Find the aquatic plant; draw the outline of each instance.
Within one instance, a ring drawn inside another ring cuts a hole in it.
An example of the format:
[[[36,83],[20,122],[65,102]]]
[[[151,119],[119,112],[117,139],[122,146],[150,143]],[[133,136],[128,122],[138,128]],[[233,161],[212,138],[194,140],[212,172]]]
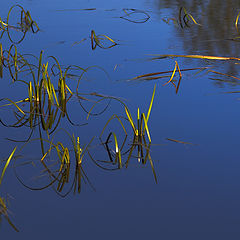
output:
[[[109,161],[104,161],[102,162],[113,164],[117,164],[117,169],[121,169],[125,165],[127,169],[130,160],[133,156],[133,152],[137,147],[137,156],[138,162],[142,162],[144,165],[149,159],[156,183],[157,181],[156,174],[154,168],[152,159],[150,155],[151,138],[148,123],[153,103],[156,89],[156,84],[153,91],[152,96],[147,113],[147,114],[140,112],[140,108],[137,109],[137,120],[135,123],[130,111],[126,104],[118,98],[110,97],[104,97],[109,98],[117,101],[123,105],[125,111],[126,117],[122,117],[114,114],[110,117],[105,125],[102,130],[100,137],[102,145],[104,146],[108,154]],[[117,119],[121,126],[125,134],[125,138],[123,142],[120,147],[118,142],[118,138],[116,133],[112,131],[107,135],[106,141],[103,141],[102,138],[103,134],[110,122],[115,119]],[[126,120],[129,123],[132,130],[132,140],[130,148],[123,152],[123,149],[126,143],[126,139],[128,135],[127,127],[122,120]],[[105,169],[109,170],[108,168],[102,166],[97,162],[93,158],[89,152],[90,159],[91,158],[95,164]],[[114,139],[114,149],[110,149],[109,145],[112,135]],[[103,98],[93,105],[88,114],[87,119],[88,119],[93,109],[98,103],[104,99]],[[127,155],[127,158],[125,162],[123,162],[122,156]],[[148,142],[146,141],[145,134],[147,134]],[[113,170],[111,167],[110,170]]]
[[[4,198],[0,196],[0,222],[1,220],[1,216],[3,216],[15,231],[19,232],[19,231],[16,227],[12,222],[9,217],[8,214],[7,202],[6,202],[5,198]],[[2,171],[0,178],[0,186],[1,188],[2,181],[5,174],[7,168],[16,150],[16,146],[6,161],[5,165]]]
[[[96,35],[95,31],[93,29],[91,32],[91,44],[92,50],[95,50],[96,48],[96,46],[98,46],[103,49],[108,49],[113,47],[117,45],[118,45],[118,43],[109,37],[103,34]],[[101,42],[106,39],[107,39],[111,44],[107,46],[106,46]]]
[[[6,59],[9,71],[12,77],[13,81],[18,81],[17,77],[19,73],[23,72],[28,73],[32,80],[27,81],[23,80],[18,80],[27,87],[28,97],[21,100],[16,101],[6,98],[0,100],[10,102],[1,106],[4,107],[12,105],[16,107],[17,111],[14,111],[14,115],[16,119],[16,123],[10,124],[4,123],[1,119],[1,123],[5,126],[10,127],[15,127],[27,126],[32,130],[31,135],[36,126],[39,126],[40,137],[42,130],[50,134],[56,129],[62,119],[66,116],[70,123],[74,125],[74,124],[70,119],[67,110],[67,102],[72,98],[73,94],[66,82],[67,76],[72,67],[69,67],[63,70],[55,57],[51,56],[48,58],[53,60],[54,62],[53,66],[57,69],[58,73],[53,76],[58,78],[56,79],[52,79],[53,74],[49,74],[49,62],[44,63],[42,62],[43,54],[42,50],[38,59],[38,66],[31,63],[22,55],[17,54],[16,46],[15,48],[15,53],[13,58],[13,63],[10,64],[10,57]],[[10,54],[13,44],[8,53],[8,57],[13,55]],[[25,108],[19,106],[19,104],[25,103]],[[13,64],[14,66],[14,72],[10,69]],[[78,67],[78,70],[84,71],[84,69]]]
[[[1,17],[0,20],[0,31],[2,31],[2,33],[0,38],[0,40],[3,35],[4,32],[8,32],[7,33],[9,40],[13,43],[18,44],[23,41],[27,32],[28,32],[30,29],[32,33],[37,33],[40,29],[37,24],[32,18],[30,12],[25,10],[21,5],[17,4],[15,5],[14,5],[10,8],[8,13],[6,22],[3,21]],[[11,17],[10,17],[12,12],[14,8],[19,8],[20,10],[19,22],[14,26],[10,25],[10,21]],[[18,40],[15,41],[11,36],[10,32],[10,28],[12,30],[19,31],[23,33],[22,37]]]
[[[22,163],[20,158],[15,161],[14,165],[14,169],[15,175],[21,184],[25,187],[31,190],[43,190],[53,185],[55,191],[59,196],[63,197],[67,196],[73,189],[73,193],[80,193],[82,188],[82,182],[88,182],[92,188],[93,187],[86,173],[83,168],[84,159],[89,147],[92,142],[94,138],[86,145],[80,146],[80,138],[72,134],[72,135],[65,130],[60,129],[52,136],[51,140],[45,139],[41,139],[42,142],[48,145],[47,149],[42,156],[37,159],[38,163],[43,166],[42,177],[44,176],[48,179],[48,183],[41,187],[33,187],[28,184],[23,180],[25,176],[20,176],[17,169],[20,167],[25,167],[23,166],[27,164]],[[56,133],[62,130],[67,136],[66,140],[71,140],[67,142],[68,146],[60,141],[55,141]],[[30,143],[31,143],[40,139],[31,139],[25,144],[20,148],[19,153],[22,153],[24,149],[28,147]],[[67,190],[64,189],[69,186]],[[34,166],[37,164],[33,164]]]
[[[187,11],[184,7],[180,7],[179,12],[179,23],[182,29],[183,27],[184,29],[183,21],[186,27],[190,27],[188,23],[190,22],[188,21],[192,21],[195,25],[197,25],[201,26],[202,25],[196,22],[196,21],[191,14],[187,12]]]

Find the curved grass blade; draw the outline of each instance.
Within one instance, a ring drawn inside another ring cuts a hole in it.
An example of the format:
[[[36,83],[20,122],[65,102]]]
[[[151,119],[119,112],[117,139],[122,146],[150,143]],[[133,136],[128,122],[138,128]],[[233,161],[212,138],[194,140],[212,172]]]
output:
[[[5,98],[4,99],[8,101],[13,105],[24,115],[26,115],[24,111],[16,104],[17,103],[11,100],[12,99]],[[8,105],[4,105],[0,106],[1,107],[6,106],[11,104],[6,104]],[[18,101],[21,102],[23,101]]]
[[[0,179],[0,185],[1,185],[5,172],[13,156],[15,152],[17,147],[14,148],[14,149],[7,160],[2,172]]]
[[[114,41],[114,40],[107,36],[103,34],[97,35],[96,34],[94,30],[92,30],[91,33],[91,42],[92,50],[93,50],[98,46],[103,49],[108,49],[113,47],[119,44]],[[104,46],[101,42],[100,40],[104,40],[100,37],[102,37],[110,41],[112,44],[108,46]]]

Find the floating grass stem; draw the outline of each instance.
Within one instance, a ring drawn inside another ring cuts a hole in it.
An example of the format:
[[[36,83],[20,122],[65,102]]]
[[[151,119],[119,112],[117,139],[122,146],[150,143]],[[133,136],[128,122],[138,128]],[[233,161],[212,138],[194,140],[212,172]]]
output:
[[[213,56],[197,55],[185,55],[169,54],[151,54],[151,56],[156,56],[152,58],[149,60],[154,60],[166,58],[175,58],[177,57],[199,59],[216,60],[220,60],[224,61],[233,60],[240,61],[240,58],[234,57],[223,57]]]

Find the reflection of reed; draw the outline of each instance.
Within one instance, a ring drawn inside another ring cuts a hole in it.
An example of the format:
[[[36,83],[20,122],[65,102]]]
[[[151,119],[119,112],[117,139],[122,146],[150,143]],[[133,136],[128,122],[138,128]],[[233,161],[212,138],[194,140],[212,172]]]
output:
[[[240,2],[236,0],[224,1],[211,0],[207,1],[180,1],[162,0],[164,1],[156,0],[155,1],[157,8],[170,8],[173,16],[168,16],[177,19],[180,7],[184,7],[203,26],[192,25],[191,27],[182,29],[181,27],[175,28],[176,34],[183,44],[184,49],[187,54],[214,55],[212,56],[229,56],[238,57],[240,54],[240,50],[238,40],[238,32],[234,24],[238,14],[237,10],[240,6]],[[230,63],[227,70],[227,73],[232,75],[238,73],[238,69]]]
[[[182,39],[186,50],[197,51],[201,50],[205,52],[205,54],[215,55],[219,54],[224,55],[233,55],[231,54],[239,55],[239,50],[238,46],[231,41],[224,41],[225,39],[229,39],[236,35],[236,31],[234,27],[234,22],[236,18],[238,13],[236,10],[240,6],[240,2],[235,0],[229,1],[221,1],[211,0],[207,2],[196,1],[185,1],[177,4],[177,9],[175,6],[173,9],[173,14],[177,19],[178,11],[183,5],[194,17],[200,20],[203,27],[196,27],[190,28],[187,32],[177,28],[177,33]],[[166,0],[161,1],[157,1],[158,5],[158,8],[169,8],[175,5],[177,1]],[[218,10],[216,12],[216,5]]]
[[[37,24],[32,18],[29,11],[25,11],[23,7],[20,5],[16,4],[11,7],[8,13],[6,22],[5,22],[0,18],[0,32],[2,31],[1,36],[0,34],[0,39],[2,38],[4,33],[7,32],[8,37],[11,42],[15,44],[22,42],[25,37],[27,32],[30,31],[33,33],[37,33],[40,30]],[[19,23],[16,24],[16,26],[12,26],[9,22],[11,17],[10,17],[12,12],[14,8],[18,8],[21,10],[19,19]],[[22,38],[21,36],[19,40],[16,40],[14,41],[10,33],[10,29],[21,32],[22,34]]]
[[[148,123],[152,107],[156,89],[156,85],[155,85],[152,96],[149,106],[147,114],[141,113],[139,107],[137,113],[137,119],[138,120],[134,121],[130,111],[126,104],[119,99],[113,98],[116,100],[121,104],[122,104],[125,110],[126,117],[121,117],[115,114],[111,116],[105,125],[100,135],[101,145],[103,145],[108,155],[109,161],[95,161],[89,152],[90,157],[96,165],[103,169],[108,170],[112,170],[121,169],[124,165],[127,169],[131,158],[137,158],[144,166],[149,160],[156,183],[157,183],[157,178],[154,167],[150,152],[151,142],[151,138]],[[107,137],[106,141],[102,141],[101,137],[106,129],[110,122],[117,119],[121,126],[125,134],[125,137],[120,147],[117,136],[112,130]],[[128,134],[127,128],[121,119],[125,119],[130,126],[132,130],[133,135],[133,139],[130,145],[130,147],[126,147],[126,142]],[[110,164],[110,168],[105,166],[106,165],[102,166],[99,162],[107,164]],[[123,156],[126,156],[126,161],[122,160]],[[114,142],[113,148],[110,146],[112,142]],[[138,153],[134,157],[134,150]],[[89,112],[90,113],[94,106],[94,104],[92,108]],[[117,167],[113,167],[113,165],[117,165]],[[113,136],[113,141],[110,140]],[[147,138],[144,136],[147,135]]]

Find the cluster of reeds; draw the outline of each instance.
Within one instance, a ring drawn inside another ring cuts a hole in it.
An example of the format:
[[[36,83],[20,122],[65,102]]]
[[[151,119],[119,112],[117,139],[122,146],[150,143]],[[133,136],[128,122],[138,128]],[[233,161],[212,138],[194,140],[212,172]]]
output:
[[[66,79],[69,68],[68,68],[63,71],[58,61],[55,57],[52,56],[48,57],[54,61],[53,66],[49,66],[49,62],[43,63],[42,57],[43,53],[42,51],[38,59],[38,66],[30,62],[22,55],[17,53],[16,46],[12,45],[9,50],[7,59],[3,57],[2,66],[6,66],[12,78],[13,82],[19,81],[26,86],[28,96],[22,100],[16,101],[6,98],[0,100],[5,101],[10,102],[1,106],[5,106],[14,105],[17,111],[14,111],[14,115],[16,119],[15,123],[11,124],[7,124],[2,121],[0,122],[6,126],[18,128],[22,126],[27,126],[32,130],[37,126],[42,127],[40,129],[49,133],[53,132],[57,127],[61,119],[68,115],[66,105],[73,94],[67,84]],[[18,79],[19,73],[24,73],[29,75],[30,79],[29,81]],[[54,66],[57,68],[58,73],[57,80],[54,78],[50,68]],[[13,56],[11,53],[11,49],[15,49]],[[20,104],[24,104],[23,108]]]
[[[61,192],[64,185],[68,182],[69,178],[70,157],[69,155],[70,149],[63,147],[63,143],[58,142],[55,146],[52,142],[45,150],[44,143],[50,141],[43,137],[42,130],[46,133],[48,138],[58,127],[62,118],[66,117],[72,125],[72,123],[68,115],[67,106],[68,101],[74,96],[79,100],[85,99],[78,94],[79,83],[83,75],[89,69],[83,69],[74,65],[74,69],[82,72],[78,77],[78,82],[76,91],[72,92],[67,83],[67,78],[73,67],[62,68],[57,59],[52,56],[48,57],[55,63],[51,65],[47,62],[43,63],[43,51],[38,58],[34,57],[38,64],[31,63],[25,56],[18,53],[15,45],[12,45],[9,50],[4,52],[6,57],[2,53],[2,66],[9,70],[13,82],[19,81],[26,86],[28,95],[24,99],[16,101],[6,98],[0,101],[7,101],[0,107],[7,107],[12,106],[15,108],[14,112],[15,122],[12,124],[8,124],[1,120],[2,124],[7,127],[19,128],[23,126],[27,127],[31,130],[28,138],[21,141],[29,142],[34,131],[37,127],[39,134],[39,138],[41,145],[42,155],[41,162],[46,169],[46,171],[53,180],[47,187],[52,185],[53,183],[58,182],[57,192]],[[122,155],[126,155],[129,152],[127,159],[124,165],[128,166],[129,161],[133,155],[134,149],[138,148],[138,160],[145,164],[149,159],[156,179],[156,176],[150,154],[151,137],[148,126],[148,122],[152,106],[155,93],[155,87],[147,115],[140,113],[138,108],[138,114],[137,123],[135,124],[129,109],[125,103],[116,98],[94,93],[99,99],[88,113],[87,119],[92,114],[91,112],[94,107],[102,101],[108,99],[114,99],[123,104],[128,121],[133,131],[133,141],[131,145],[131,149],[127,150],[125,154],[121,153],[121,148],[118,148],[118,142],[116,134],[113,132],[109,135],[105,145],[111,161],[118,163],[118,169],[123,168]],[[80,145],[76,143],[74,135],[72,135],[71,141],[74,150],[77,160],[81,151],[81,160],[76,161],[76,178],[75,185],[80,193],[80,181],[84,175],[81,163],[86,151],[88,152],[91,159],[93,159],[88,150],[80,151]],[[50,171],[44,161],[46,157],[53,149],[57,151],[59,160],[61,163],[56,175]],[[109,150],[108,144],[112,135],[114,137],[116,153],[114,161],[112,161],[112,155]],[[21,73],[30,76],[30,80],[20,80]],[[122,125],[126,135],[128,135],[126,129],[120,119],[118,118]],[[105,129],[108,124],[113,118],[111,118],[103,129]],[[148,139],[148,144],[145,137],[146,132]],[[146,153],[144,156],[144,150]]]
[[[0,39],[1,39],[4,33],[7,32],[8,37],[11,42],[17,44],[23,41],[27,32],[30,31],[33,33],[37,33],[40,30],[37,24],[32,18],[30,12],[25,10],[21,5],[18,4],[14,5],[10,8],[5,22],[0,16],[0,33],[1,31]],[[16,8],[20,9],[19,17],[18,21],[20,21],[14,26],[10,24],[11,14],[14,8],[15,10]],[[19,31],[23,33],[21,38],[18,40],[17,41],[12,38],[10,33],[10,29],[11,30]]]
[[[66,144],[60,141],[55,139],[56,133],[52,136],[51,140],[45,139],[41,139],[45,144],[45,146],[48,145],[45,152],[37,161],[43,166],[43,170],[41,172],[41,177],[45,177],[48,179],[48,183],[43,186],[39,187],[32,187],[24,181],[24,176],[21,176],[18,172],[18,167],[22,167],[22,164],[17,157],[14,165],[14,169],[15,175],[21,184],[25,187],[31,190],[43,190],[51,186],[59,196],[63,197],[67,196],[72,190],[75,193],[80,193],[82,188],[82,182],[92,185],[83,168],[84,159],[89,147],[92,142],[94,138],[86,145],[80,144],[80,138],[70,133],[64,129],[60,129],[56,132],[62,131],[62,133],[66,135]],[[19,153],[23,151],[24,147],[28,147],[28,144],[34,141],[38,141],[40,139],[32,139],[27,143],[20,148]]]
[[[113,169],[121,169],[124,165],[127,169],[131,158],[135,158],[144,165],[149,161],[154,175],[155,180],[157,183],[157,179],[152,160],[150,153],[151,142],[152,142],[148,125],[148,123],[153,103],[156,89],[156,85],[155,85],[152,96],[147,113],[141,113],[139,107],[137,110],[137,119],[135,122],[129,109],[125,103],[119,99],[112,97],[104,97],[108,99],[113,99],[117,101],[122,104],[125,111],[126,116],[124,117],[113,114],[109,119],[105,125],[100,135],[101,143],[105,148],[108,154],[109,161],[95,161],[89,151],[88,152],[90,157],[96,165],[104,169],[113,170],[112,166],[109,168],[101,165],[100,162],[107,164],[114,165],[118,166]],[[121,145],[119,145],[117,134],[115,132],[111,131],[108,135],[105,142],[101,139],[107,127],[112,120],[117,120],[120,124],[125,134],[125,138]],[[128,126],[122,120],[126,121],[132,130],[130,147],[128,147],[125,149],[128,144],[126,141],[128,134],[129,136]],[[89,111],[88,116],[89,117],[93,108],[98,104],[96,102]],[[110,144],[114,141],[113,148],[110,147]],[[136,150],[136,155],[134,155],[134,150]],[[97,102],[103,101],[102,99]],[[125,157],[125,160],[122,158]],[[111,140],[113,137],[113,141]]]
[[[4,50],[0,42],[0,79],[5,76],[4,68],[8,73],[13,83],[19,82],[25,87],[26,95],[23,99],[18,100],[7,98],[0,99],[1,107],[13,110],[14,123],[6,122],[0,117],[0,123],[6,127],[16,128],[27,127],[30,132],[26,139],[19,140],[13,139],[8,139],[15,142],[25,142],[21,149],[33,141],[40,141],[41,149],[41,156],[39,156],[39,163],[44,167],[44,172],[49,180],[48,184],[40,188],[33,188],[27,185],[19,175],[16,169],[16,163],[14,169],[17,179],[26,187],[32,190],[42,190],[52,186],[59,195],[64,197],[72,191],[80,193],[82,186],[82,182],[86,182],[92,185],[83,167],[83,163],[89,158],[98,166],[104,169],[107,169],[94,159],[90,151],[90,146],[94,140],[94,136],[88,144],[80,144],[80,138],[64,130],[68,137],[70,144],[66,145],[62,142],[54,139],[57,133],[62,119],[66,118],[71,125],[80,126],[72,122],[68,113],[68,102],[74,97],[78,100],[87,117],[103,113],[109,105],[111,100],[115,100],[122,105],[125,112],[125,116],[121,117],[115,114],[109,119],[104,127],[100,136],[101,144],[105,149],[110,159],[104,162],[112,164],[116,169],[127,168],[131,159],[135,159],[144,165],[149,162],[151,166],[156,183],[157,179],[150,153],[151,142],[150,129],[148,124],[155,94],[156,89],[155,85],[149,107],[146,114],[137,109],[137,118],[135,122],[130,110],[124,102],[117,98],[95,93],[89,93],[88,96],[93,96],[99,98],[94,103],[89,112],[82,106],[81,101],[88,101],[89,100],[79,94],[80,81],[85,73],[93,67],[84,69],[78,66],[73,66],[63,67],[54,56],[48,57],[48,61],[44,61],[43,51],[41,51],[39,56],[19,54],[16,45],[12,44],[8,50]],[[9,11],[6,22],[0,18],[0,31],[7,32],[10,41],[14,42],[9,33],[9,29],[17,30],[23,32],[23,37],[14,43],[20,43],[25,36],[26,32],[30,30],[34,33],[39,31],[38,25],[33,21],[29,12],[24,10],[20,5],[14,5]],[[116,41],[105,35],[97,35],[92,29],[91,36],[92,50],[97,46],[104,49],[110,48],[117,45]],[[126,137],[120,147],[119,142],[119,136],[113,131],[107,136],[106,141],[102,141],[102,137],[105,130],[108,125],[113,119],[117,119],[121,125]],[[16,26],[9,26],[10,15],[14,8],[20,8],[20,23]],[[9,218],[7,212],[7,205],[5,199],[0,197],[0,216],[4,216],[13,228],[18,231]],[[128,20],[133,14],[138,13],[145,14],[145,18],[139,22],[145,22],[150,18],[147,13],[133,9],[124,9],[125,14],[122,18]],[[98,114],[93,114],[92,110],[96,105],[105,100],[109,100],[107,106]],[[17,148],[15,148],[7,161],[0,178],[0,186],[7,167]],[[69,81],[73,78],[77,79],[77,86],[75,91],[71,91]],[[131,140],[130,145],[125,141],[130,134]],[[34,140],[32,136],[35,132],[39,135]],[[106,46],[103,40],[108,40],[110,45]],[[110,147],[113,141],[114,148]],[[18,165],[25,165],[21,163]]]

